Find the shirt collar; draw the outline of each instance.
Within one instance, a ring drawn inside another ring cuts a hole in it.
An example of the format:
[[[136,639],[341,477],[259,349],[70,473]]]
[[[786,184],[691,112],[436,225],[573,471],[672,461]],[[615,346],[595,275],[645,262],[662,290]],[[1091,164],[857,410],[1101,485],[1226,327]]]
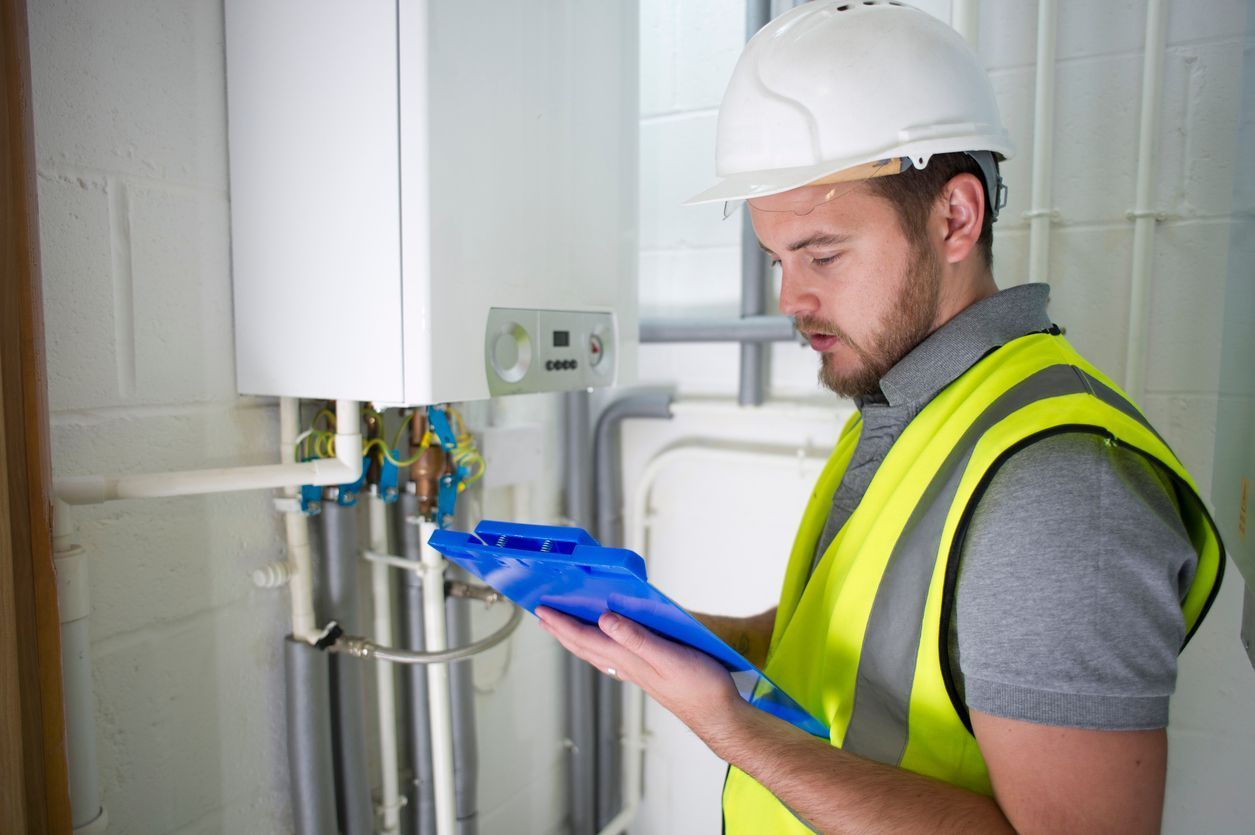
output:
[[[1046,309],[1050,287],[1042,282],[1008,288],[967,307],[923,340],[881,378],[879,387],[889,407],[908,405],[920,408],[987,354],[1013,340],[1031,333],[1046,331],[1053,326]],[[880,400],[874,397],[858,401],[859,409],[867,402]]]

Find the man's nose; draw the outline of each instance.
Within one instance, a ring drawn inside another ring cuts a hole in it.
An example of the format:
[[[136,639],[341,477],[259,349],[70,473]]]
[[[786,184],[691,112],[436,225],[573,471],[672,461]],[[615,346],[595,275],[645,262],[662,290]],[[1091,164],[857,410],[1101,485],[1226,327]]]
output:
[[[779,299],[779,309],[781,314],[795,317],[801,315],[811,315],[818,311],[818,299],[812,289],[807,287],[804,282],[798,280],[788,266],[783,266]]]

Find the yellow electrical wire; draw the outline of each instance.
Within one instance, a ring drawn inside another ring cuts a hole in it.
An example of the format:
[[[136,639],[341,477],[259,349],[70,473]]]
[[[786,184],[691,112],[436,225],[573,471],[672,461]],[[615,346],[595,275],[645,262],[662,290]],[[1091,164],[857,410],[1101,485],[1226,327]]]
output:
[[[395,435],[392,447],[399,450],[401,444],[401,440],[407,428],[412,421],[414,417],[416,410],[412,410],[407,413]]]

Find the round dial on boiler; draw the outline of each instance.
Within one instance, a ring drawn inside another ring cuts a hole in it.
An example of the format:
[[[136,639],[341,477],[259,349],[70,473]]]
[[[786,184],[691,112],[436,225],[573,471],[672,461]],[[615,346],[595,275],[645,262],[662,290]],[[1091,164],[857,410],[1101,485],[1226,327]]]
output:
[[[494,370],[502,380],[513,383],[521,381],[526,375],[532,359],[532,340],[524,327],[515,321],[504,325],[492,341],[491,362]]]

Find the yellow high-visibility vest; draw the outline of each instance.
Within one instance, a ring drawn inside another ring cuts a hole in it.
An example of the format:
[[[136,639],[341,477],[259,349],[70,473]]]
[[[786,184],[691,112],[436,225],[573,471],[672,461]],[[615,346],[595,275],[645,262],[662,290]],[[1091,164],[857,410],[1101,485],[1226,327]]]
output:
[[[936,396],[903,431],[882,462],[864,497],[811,572],[812,558],[838,486],[855,449],[861,425],[857,414],[846,426],[809,499],[788,564],[764,673],[830,728],[830,743],[847,751],[988,795],[992,794],[987,768],[950,678],[945,647],[963,537],[977,501],[1001,464],[1018,449],[1044,437],[1067,432],[1095,434],[1160,464],[1171,480],[1185,527],[1200,561],[1182,606],[1188,641],[1214,599],[1223,571],[1224,553],[1218,532],[1185,468],[1140,412],[1103,374],[1084,360],[1061,336],[1045,333],[1020,337],[985,357]],[[733,766],[724,785],[723,806],[727,833],[807,833],[807,826],[754,779]]]

